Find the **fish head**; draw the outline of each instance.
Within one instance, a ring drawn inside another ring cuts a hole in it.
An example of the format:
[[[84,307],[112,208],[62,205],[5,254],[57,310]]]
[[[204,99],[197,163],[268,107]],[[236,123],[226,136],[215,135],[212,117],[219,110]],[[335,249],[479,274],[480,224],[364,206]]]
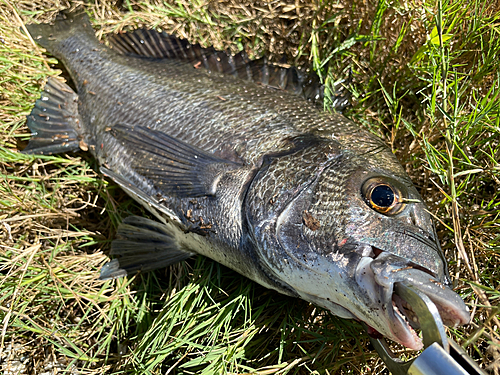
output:
[[[247,218],[261,266],[275,282],[288,288],[303,299],[325,308],[340,317],[356,319],[367,324],[372,335],[381,335],[415,350],[422,348],[422,342],[414,330],[418,325],[418,318],[403,298],[394,292],[394,283],[403,282],[423,292],[436,304],[444,324],[454,326],[467,323],[469,319],[468,309],[459,295],[451,289],[447,266],[430,216],[419,194],[399,164],[382,167],[379,163],[369,162],[351,153],[334,151],[331,146],[319,145],[274,160],[257,174],[249,190],[247,204]]]
[[[421,349],[422,342],[413,329],[419,326],[418,318],[408,303],[394,291],[394,283],[400,282],[410,285],[428,296],[437,307],[444,324],[453,327],[468,323],[470,319],[468,308],[459,295],[452,290],[447,264],[430,214],[418,191],[398,164],[397,166],[365,166],[352,172],[345,182],[346,211],[345,224],[337,233],[338,239],[338,251],[343,252],[342,246],[353,246],[361,257],[356,265],[354,277],[357,286],[361,288],[367,300],[380,305],[382,309],[361,319],[370,327],[370,331],[379,333],[412,349]]]

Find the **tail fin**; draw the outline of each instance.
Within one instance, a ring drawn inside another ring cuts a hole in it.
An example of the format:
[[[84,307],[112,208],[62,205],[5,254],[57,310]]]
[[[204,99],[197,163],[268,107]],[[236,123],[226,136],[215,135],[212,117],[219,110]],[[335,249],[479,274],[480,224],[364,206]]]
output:
[[[54,154],[64,152],[78,151],[80,149],[85,149],[84,142],[81,142],[77,129],[81,120],[78,111],[78,96],[70,87],[54,78],[49,78],[40,99],[36,101],[35,106],[29,116],[27,116],[27,124],[32,133],[32,137],[23,152],[27,154]]]
[[[86,34],[90,37],[95,39],[95,34],[90,23],[88,16],[84,11],[83,8],[78,8],[73,11],[66,10],[59,12],[53,24],[31,24],[26,26],[33,39],[39,44],[57,57],[58,47],[59,44],[74,35],[81,35]]]

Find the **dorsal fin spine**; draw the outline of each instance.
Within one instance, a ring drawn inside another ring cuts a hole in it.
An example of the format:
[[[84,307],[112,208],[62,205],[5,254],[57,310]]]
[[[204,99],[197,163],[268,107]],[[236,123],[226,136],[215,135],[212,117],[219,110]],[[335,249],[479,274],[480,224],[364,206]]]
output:
[[[152,33],[154,34],[150,34],[152,38],[154,41],[154,43],[148,43],[149,47],[155,55],[155,56],[159,58],[163,55],[162,52],[162,45],[161,38],[159,38],[158,34],[156,34]],[[147,35],[144,35],[144,39],[146,39]]]
[[[141,30],[141,32],[139,36],[139,41],[141,48],[151,55],[154,56],[158,55],[157,54],[155,50],[156,44],[157,46],[156,40],[153,41],[156,43],[145,43],[145,39],[143,30]],[[154,34],[151,34],[152,38],[153,37],[154,40]]]
[[[160,56],[162,52],[163,53],[164,53],[167,58],[172,58],[172,55],[164,39],[165,38],[160,38],[160,35],[158,35],[158,39],[161,46],[161,49]]]
[[[167,50],[174,55],[172,56],[174,57],[168,56],[168,58],[179,58],[178,54],[177,56],[176,48],[173,43],[172,38],[168,37],[170,38],[166,38],[166,41],[168,45]]]

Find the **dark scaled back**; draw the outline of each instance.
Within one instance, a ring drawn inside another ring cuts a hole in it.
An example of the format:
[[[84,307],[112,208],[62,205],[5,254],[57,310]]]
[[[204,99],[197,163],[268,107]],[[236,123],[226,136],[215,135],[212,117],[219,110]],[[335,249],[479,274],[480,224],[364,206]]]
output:
[[[211,47],[205,48],[164,32],[160,33],[154,30],[138,29],[133,31],[119,34],[114,34],[108,38],[109,46],[119,53],[125,55],[130,54],[159,59],[163,58],[174,59],[192,64],[194,68],[203,68],[211,72],[231,75],[252,82],[281,90],[286,90],[302,96],[319,106],[323,106],[325,88],[318,75],[313,71],[305,72],[293,66],[283,63],[270,62],[265,56],[255,60],[250,60],[244,50],[233,56],[229,51],[219,51]],[[350,94],[344,87],[339,87],[332,97],[332,109],[340,113],[349,104]]]

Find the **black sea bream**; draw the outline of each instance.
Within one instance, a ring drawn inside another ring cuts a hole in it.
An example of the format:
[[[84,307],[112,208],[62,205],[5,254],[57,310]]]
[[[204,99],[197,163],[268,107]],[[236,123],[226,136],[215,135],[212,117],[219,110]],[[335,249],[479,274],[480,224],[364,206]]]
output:
[[[462,300],[451,288],[446,264],[431,219],[421,198],[400,164],[382,141],[342,116],[322,111],[302,94],[312,88],[297,76],[297,70],[269,64],[262,60],[250,63],[242,53],[235,56],[194,45],[164,33],[142,30],[116,35],[110,39],[111,48],[99,43],[86,15],[80,12],[60,14],[53,25],[29,25],[28,29],[34,39],[64,64],[72,78],[77,93],[57,79],[50,79],[27,121],[33,136],[24,152],[38,154],[88,150],[98,161],[102,173],[114,181],[155,216],[158,221],[137,217],[127,218],[118,230],[118,238],[112,245],[113,260],[102,269],[101,278],[106,279],[167,266],[196,254],[207,256],[268,288],[290,296],[295,296],[327,309],[337,316],[364,321],[372,332],[377,332],[410,348],[419,349],[422,343],[408,323],[414,318],[410,307],[392,291],[395,282],[404,282],[426,293],[438,307],[446,325],[467,324],[470,315]]]

